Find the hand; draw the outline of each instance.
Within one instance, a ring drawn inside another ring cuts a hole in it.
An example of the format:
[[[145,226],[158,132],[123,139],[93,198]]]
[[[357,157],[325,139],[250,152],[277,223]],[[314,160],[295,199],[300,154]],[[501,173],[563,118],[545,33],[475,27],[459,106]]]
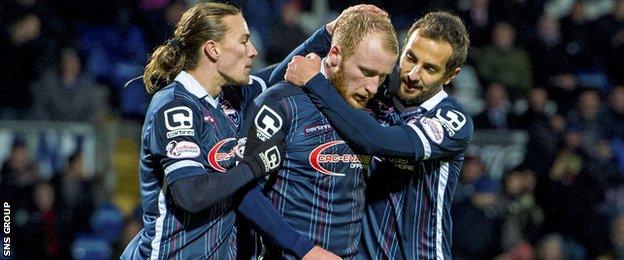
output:
[[[359,5],[352,6],[344,10],[343,11],[337,18],[326,25],[326,28],[330,35],[334,34],[336,22],[342,17],[352,12],[359,11],[368,11],[380,14],[381,15],[388,17],[388,15],[386,12],[379,8],[374,5],[361,4]]]
[[[320,57],[314,53],[310,53],[305,57],[297,55],[292,58],[291,62],[289,62],[284,77],[285,80],[295,85],[299,86],[303,86],[311,79],[320,72],[321,61]]]
[[[330,260],[334,259],[337,260],[342,259],[342,258],[336,255],[331,252],[324,249],[318,246],[314,246],[313,249],[308,252],[302,259],[303,260],[313,260],[317,259],[322,260]]]
[[[285,141],[280,134],[275,134],[270,138],[265,141],[258,140],[255,135],[250,135],[245,144],[244,155],[242,162],[248,165],[252,171],[253,174],[256,178],[265,176],[275,172],[280,168],[282,160],[283,160],[285,151]]]

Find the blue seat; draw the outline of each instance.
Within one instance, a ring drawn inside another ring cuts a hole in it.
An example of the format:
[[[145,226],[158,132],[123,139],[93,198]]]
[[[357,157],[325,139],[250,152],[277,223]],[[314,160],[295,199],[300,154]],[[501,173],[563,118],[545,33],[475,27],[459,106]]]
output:
[[[111,259],[112,255],[112,249],[109,243],[106,241],[88,234],[82,234],[77,236],[72,245],[71,252],[73,258],[77,260],[102,260]]]
[[[111,204],[104,204],[99,206],[92,216],[90,220],[90,224],[94,235],[98,238],[103,240],[109,243],[112,243],[118,239],[120,235],[123,228],[124,222],[124,217],[121,211],[115,206]]]

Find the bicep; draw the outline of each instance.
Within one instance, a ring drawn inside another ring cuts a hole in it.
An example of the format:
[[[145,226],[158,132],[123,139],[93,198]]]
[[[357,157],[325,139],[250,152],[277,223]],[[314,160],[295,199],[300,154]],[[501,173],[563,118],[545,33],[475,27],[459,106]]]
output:
[[[150,149],[160,165],[164,172],[164,178],[167,183],[171,183],[182,178],[200,175],[205,172],[206,158],[205,154],[200,137],[201,131],[201,123],[199,115],[193,110],[192,106],[181,102],[171,102],[156,112],[152,124],[150,139]]]

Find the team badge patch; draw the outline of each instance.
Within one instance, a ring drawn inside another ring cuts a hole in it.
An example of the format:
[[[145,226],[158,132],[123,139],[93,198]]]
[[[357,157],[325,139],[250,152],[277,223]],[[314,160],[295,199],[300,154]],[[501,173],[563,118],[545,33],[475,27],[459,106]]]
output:
[[[441,144],[444,138],[444,129],[442,125],[442,123],[440,123],[438,119],[434,118],[428,118],[424,117],[420,119],[420,121],[421,125],[429,139],[438,144]]]
[[[200,156],[200,150],[199,146],[195,143],[186,141],[172,141],[167,144],[166,149],[168,157],[177,159],[182,158],[194,158]]]

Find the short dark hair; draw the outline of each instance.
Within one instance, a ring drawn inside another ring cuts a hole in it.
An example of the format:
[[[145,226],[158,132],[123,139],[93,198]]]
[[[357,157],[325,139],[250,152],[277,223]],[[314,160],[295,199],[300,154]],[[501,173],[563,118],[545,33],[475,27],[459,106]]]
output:
[[[406,41],[410,38],[415,31],[419,29],[419,34],[425,37],[438,41],[444,41],[450,43],[452,50],[452,54],[445,67],[446,73],[450,73],[454,69],[459,67],[465,62],[470,42],[466,27],[460,18],[447,12],[439,11],[435,12],[431,12],[415,22],[409,30],[407,36]]]

